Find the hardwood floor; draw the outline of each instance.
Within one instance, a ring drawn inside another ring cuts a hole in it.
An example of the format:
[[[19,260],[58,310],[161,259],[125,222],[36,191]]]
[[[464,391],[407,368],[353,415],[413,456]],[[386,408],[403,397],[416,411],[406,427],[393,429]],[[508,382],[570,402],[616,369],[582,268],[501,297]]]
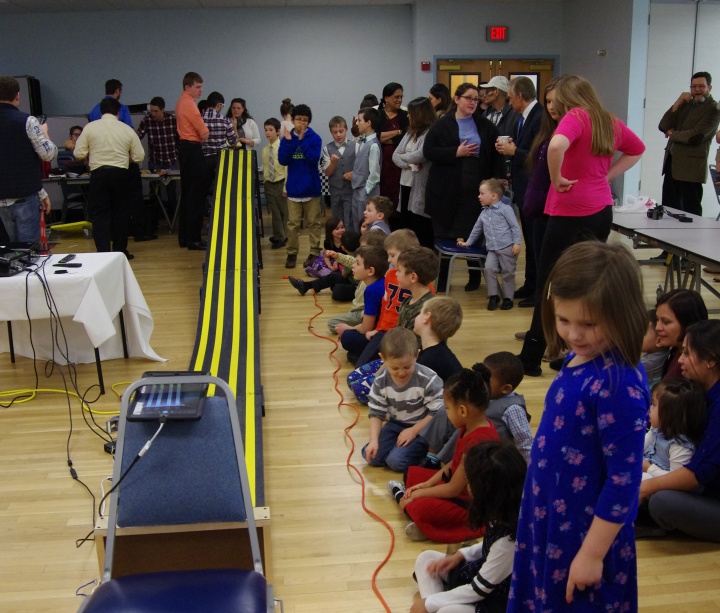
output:
[[[265,396],[264,441],[266,504],[271,508],[274,586],[288,613],[321,612],[361,613],[384,610],[371,588],[372,573],[390,550],[392,538],[388,530],[361,510],[358,478],[344,465],[351,445],[342,432],[357,416],[350,407],[338,407],[339,397],[333,390],[332,373],[336,364],[327,357],[332,345],[309,334],[308,321],[318,310],[311,295],[300,297],[284,278],[284,250],[271,251],[266,239],[263,245],[265,267],[262,272],[261,373]],[[99,575],[93,544],[74,545],[91,530],[91,500],[84,488],[69,477],[65,447],[69,429],[68,402],[62,394],[40,394],[34,400],[0,410],[0,613],[69,613],[81,605],[74,591]],[[136,359],[104,362],[105,385],[132,381],[149,369],[184,369],[188,365],[195,336],[203,254],[178,249],[176,236],[163,233],[157,241],[129,245],[136,257],[131,263],[154,317],[153,348],[169,362],[162,364]],[[641,611],[649,613],[720,612],[720,546],[681,538],[638,542]],[[411,576],[416,555],[428,546],[443,550],[445,546],[409,542],[402,531],[407,521],[385,490],[386,481],[396,476],[386,470],[367,467],[358,453],[368,434],[367,410],[361,406],[358,424],[351,432],[356,446],[352,459],[366,480],[366,504],[389,522],[395,533],[395,546],[389,561],[380,571],[376,582],[391,611],[408,611],[416,590]],[[520,351],[521,344],[512,335],[528,326],[530,313],[527,309],[487,312],[484,282],[479,292],[464,293],[465,274],[456,274],[451,294],[462,302],[466,320],[449,344],[466,366],[497,350]],[[76,399],[71,404],[73,432],[69,448],[75,471],[98,497],[101,480],[111,473],[111,458],[102,451],[102,441],[88,430]],[[6,353],[0,357],[2,390],[34,388],[32,361],[19,357],[13,366]],[[548,369],[540,379],[526,378],[517,390],[525,396],[536,428],[551,373]],[[328,317],[345,311],[349,305],[334,304],[326,291],[317,297],[324,311],[312,324],[316,333],[325,334]],[[665,273],[663,267],[644,267],[648,305],[654,302],[655,289]],[[94,251],[92,241],[67,235],[56,252]],[[79,389],[83,392],[96,381],[93,364],[77,366]],[[100,412],[116,411],[120,402],[110,389],[93,407]],[[57,369],[47,380],[40,364],[41,388],[63,388]],[[349,369],[340,350],[340,389],[352,400],[343,380]],[[720,302],[704,293],[710,308],[720,308]],[[301,238],[301,258],[306,255],[306,238]],[[102,426],[108,415],[97,415]]]

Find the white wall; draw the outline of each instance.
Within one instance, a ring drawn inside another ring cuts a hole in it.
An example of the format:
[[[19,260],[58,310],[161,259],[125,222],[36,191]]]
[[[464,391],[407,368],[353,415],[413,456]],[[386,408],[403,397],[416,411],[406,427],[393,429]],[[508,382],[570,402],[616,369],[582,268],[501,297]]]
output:
[[[117,77],[124,83],[123,103],[146,103],[155,95],[163,95],[170,110],[180,94],[183,73],[193,70],[204,76],[204,94],[217,89],[228,101],[237,95],[247,100],[249,110],[261,127],[266,118],[278,115],[282,98],[309,104],[314,112],[313,126],[325,140],[328,135],[327,120],[338,113],[350,120],[365,93],[380,94],[384,84],[391,81],[405,82],[411,72],[412,48],[411,7],[400,6],[327,8],[321,7],[132,11],[22,15],[4,15],[0,23],[0,74],[32,74],[41,80],[45,114],[62,116],[88,112],[103,95],[104,80]],[[33,36],[40,31],[42,42]]]
[[[698,5],[689,4],[651,4],[651,13],[644,127],[644,140],[647,147],[641,175],[641,193],[660,201],[662,188],[662,165],[666,140],[657,127],[661,117],[683,91],[688,91],[692,73],[699,71],[709,71],[716,81],[714,95],[717,101],[720,90],[720,67],[717,62],[720,55],[720,39],[716,36],[720,25],[720,8],[718,4],[703,3]],[[715,217],[719,211],[713,186],[709,180],[704,187],[703,214]],[[714,163],[716,147],[712,146],[708,163]],[[695,31],[695,17],[696,5],[698,12],[697,39]]]

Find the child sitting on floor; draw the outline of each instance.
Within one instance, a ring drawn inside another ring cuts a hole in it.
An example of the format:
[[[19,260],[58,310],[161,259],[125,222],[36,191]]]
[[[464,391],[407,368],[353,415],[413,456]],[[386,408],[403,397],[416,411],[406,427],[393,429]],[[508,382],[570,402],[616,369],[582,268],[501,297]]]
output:
[[[437,471],[410,465],[404,485],[398,481],[391,481],[387,483],[388,490],[413,521],[406,526],[405,533],[410,539],[418,541],[429,539],[444,543],[460,542],[481,536],[481,531],[468,528],[468,503],[470,499],[463,462],[465,455],[470,448],[482,441],[499,440],[497,431],[486,415],[490,397],[490,370],[483,364],[477,363],[470,369],[464,369],[449,379],[445,386],[443,397],[449,420],[460,431],[452,461],[441,470]]]
[[[303,297],[310,289],[316,293],[331,287],[334,301],[347,302],[353,300],[356,284],[351,272],[351,266],[346,266],[337,261],[337,253],[342,250],[349,254],[355,252],[360,244],[360,235],[352,231],[346,231],[342,221],[332,216],[326,223],[326,235],[323,253],[317,258],[315,263],[310,265],[306,271],[311,276],[318,276],[318,270],[326,270],[328,274],[320,274],[319,278],[309,281],[300,280],[292,276],[287,277],[290,283]],[[310,270],[314,266],[315,274]]]
[[[519,358],[510,352],[499,352],[487,356],[483,362],[490,371],[490,392],[491,398],[487,412],[488,419],[492,422],[501,438],[513,441],[521,452],[524,458],[528,461],[533,438],[529,425],[530,417],[526,409],[524,397],[514,392],[525,375]],[[448,418],[444,409],[440,409],[421,434],[427,441],[431,450],[436,451],[428,454],[427,468],[449,463],[454,453],[459,433]]]
[[[415,318],[413,331],[419,336],[422,346],[417,362],[428,367],[437,373],[444,382],[451,376],[460,371],[462,367],[456,356],[447,345],[447,340],[456,333],[462,322],[462,308],[456,299],[448,296],[436,296],[424,302],[421,312]],[[347,383],[359,402],[366,403],[368,395],[378,371],[382,366],[382,360],[376,360],[352,371],[347,378]]]
[[[697,382],[681,378],[671,378],[658,382],[652,389],[652,402],[649,413],[650,428],[645,438],[642,480],[663,475],[685,466],[691,459],[704,434],[706,422],[706,404],[704,391]]]
[[[418,433],[443,403],[443,383],[433,371],[416,363],[418,352],[415,334],[406,328],[395,328],[386,334],[381,345],[381,354],[386,367],[375,380],[369,396],[369,409],[370,429],[369,442],[362,448],[362,455],[371,466],[386,466],[392,470],[402,472],[423,460],[427,452],[427,444]]]
[[[330,318],[327,323],[329,331],[333,334],[337,333],[336,326],[341,323],[346,324],[351,327],[355,326],[362,321],[364,306],[364,297],[365,285],[364,281],[359,281],[353,277],[353,281],[357,283],[355,290],[351,308],[348,313],[343,314]],[[346,240],[349,235],[357,235],[353,232],[346,232],[343,236],[344,245],[343,249],[348,251],[348,253],[342,253],[334,251],[329,252],[329,255],[334,258],[344,267],[351,271],[356,261],[355,255],[350,255]],[[382,248],[385,238],[382,232],[377,231],[368,233],[359,236],[361,246],[369,246]]]
[[[647,310],[649,323],[647,330],[643,340],[641,362],[645,368],[647,375],[649,385],[652,386],[662,379],[664,369],[670,354],[670,349],[657,344],[658,338],[656,328],[658,319],[655,308]]]
[[[384,287],[384,275],[387,270],[387,254],[382,248],[365,246],[358,249],[355,256],[356,260],[352,270],[356,280],[365,282],[363,318],[360,323],[354,326],[343,323],[337,324],[335,328],[343,346],[348,337],[364,337],[365,333],[374,329],[381,306]]]
[[[435,550],[422,551],[415,562],[415,574],[421,598],[412,605],[410,613],[444,612],[469,613],[480,611],[487,613],[505,613],[514,558],[515,542],[522,492],[526,474],[526,464],[514,446],[506,442],[484,442],[476,445],[467,453],[464,466],[472,499],[469,511],[469,522],[472,527],[484,529],[484,537],[481,542],[446,556]]]
[[[394,206],[392,202],[389,198],[382,196],[374,196],[369,198],[366,204],[364,214],[364,218],[369,230],[379,229],[388,236],[391,232],[388,221],[394,210]]]

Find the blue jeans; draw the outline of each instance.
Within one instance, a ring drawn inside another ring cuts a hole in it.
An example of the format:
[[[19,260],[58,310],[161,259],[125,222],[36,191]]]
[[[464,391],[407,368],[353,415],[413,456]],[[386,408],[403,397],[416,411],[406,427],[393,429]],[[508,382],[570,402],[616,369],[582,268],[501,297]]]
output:
[[[411,424],[404,424],[391,420],[384,424],[379,435],[378,451],[375,457],[368,463],[372,466],[386,466],[394,471],[404,473],[410,466],[419,465],[427,455],[428,443],[419,435],[406,446],[397,446],[398,435],[404,430],[411,426]],[[362,449],[362,457],[367,459],[365,451],[367,444]]]
[[[0,207],[0,217],[9,237],[10,241],[27,242],[38,242],[40,237],[40,203],[38,194],[35,193],[8,207]]]

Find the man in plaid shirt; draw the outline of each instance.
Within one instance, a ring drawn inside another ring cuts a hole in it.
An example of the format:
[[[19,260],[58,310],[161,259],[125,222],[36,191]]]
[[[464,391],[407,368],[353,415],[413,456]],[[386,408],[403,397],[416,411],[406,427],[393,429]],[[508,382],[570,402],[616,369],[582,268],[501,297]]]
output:
[[[205,164],[206,188],[206,193],[210,193],[217,168],[220,152],[233,146],[237,143],[238,137],[230,120],[220,114],[224,104],[224,98],[220,93],[213,91],[207,97],[208,107],[202,114],[202,118],[209,130],[209,137],[202,145]]]
[[[178,135],[175,117],[169,113],[165,112],[165,100],[158,96],[151,100],[149,107],[150,116],[143,118],[137,130],[138,137],[141,139],[148,134],[148,169],[152,171],[163,169],[177,169],[178,155],[177,151]]]

